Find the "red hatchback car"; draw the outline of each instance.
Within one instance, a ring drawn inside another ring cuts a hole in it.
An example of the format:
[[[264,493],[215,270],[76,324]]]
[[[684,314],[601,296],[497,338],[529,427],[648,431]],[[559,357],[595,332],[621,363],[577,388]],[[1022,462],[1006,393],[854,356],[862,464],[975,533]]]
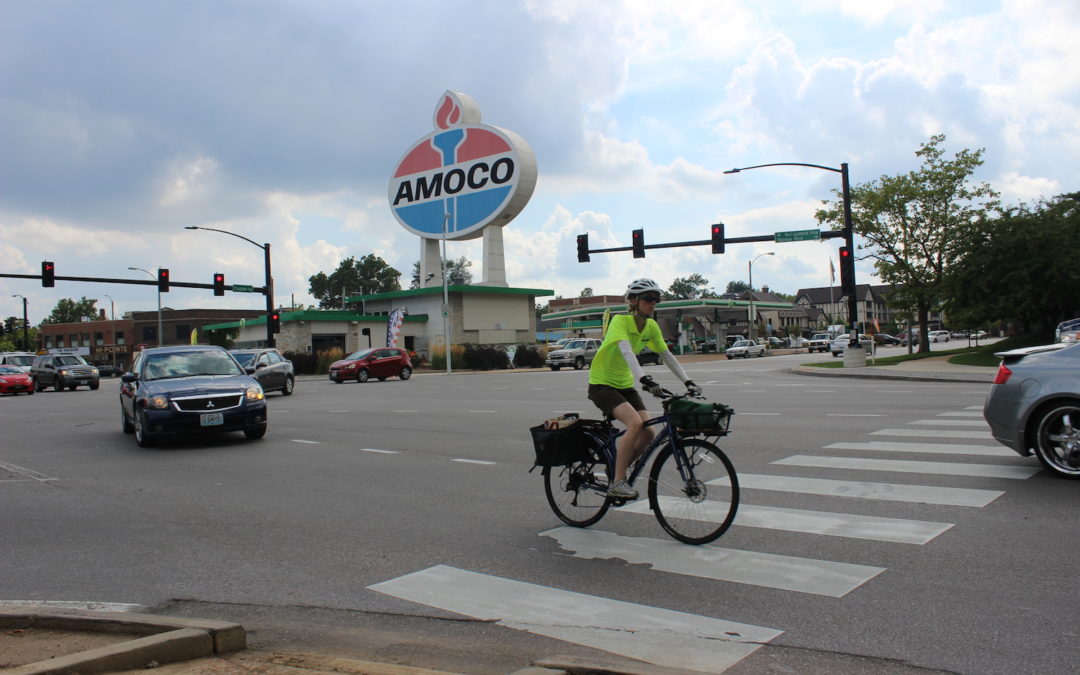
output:
[[[383,347],[362,349],[351,354],[346,357],[331,364],[329,374],[330,380],[338,384],[348,379],[355,379],[359,382],[365,382],[374,377],[381,381],[391,377],[398,377],[402,380],[408,380],[412,373],[412,365],[407,350],[400,348]]]
[[[30,375],[22,371],[19,367],[7,365],[0,365],[0,394],[13,394],[26,393],[33,396],[35,390]]]

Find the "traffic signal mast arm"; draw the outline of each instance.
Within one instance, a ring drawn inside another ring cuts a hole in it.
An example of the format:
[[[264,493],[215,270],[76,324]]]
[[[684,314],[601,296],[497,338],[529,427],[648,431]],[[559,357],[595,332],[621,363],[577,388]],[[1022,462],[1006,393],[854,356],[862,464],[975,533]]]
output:
[[[127,279],[53,275],[52,279],[56,281],[65,281],[141,285],[148,285],[157,287],[159,283],[157,279],[149,280]],[[179,282],[170,280],[170,287],[194,288],[214,290],[214,283]],[[43,280],[42,275],[0,273],[0,278],[9,278],[39,280]],[[251,286],[253,293],[266,294],[266,286]],[[233,285],[224,285],[225,290],[232,290]]]
[[[639,247],[646,250],[655,249],[697,246],[712,246],[713,239],[681,242],[674,242],[659,244],[644,244]],[[762,242],[772,242],[776,241],[775,235],[756,235],[758,236],[730,237],[724,239],[724,244],[732,244]],[[580,254],[584,252],[585,254],[633,251],[635,246],[631,246],[595,249],[586,248],[583,252],[579,245],[579,261],[584,262],[589,260],[580,261]],[[821,231],[820,239],[844,238],[844,232],[840,230]]]

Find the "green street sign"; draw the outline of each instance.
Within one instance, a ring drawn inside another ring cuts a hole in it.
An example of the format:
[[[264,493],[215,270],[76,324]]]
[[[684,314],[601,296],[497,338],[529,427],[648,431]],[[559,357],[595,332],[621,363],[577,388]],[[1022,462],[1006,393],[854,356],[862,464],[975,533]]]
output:
[[[232,284],[231,290],[235,292],[254,292],[253,286],[248,285]]]
[[[784,243],[798,241],[813,240],[817,240],[821,238],[821,233],[820,229],[813,229],[809,230],[790,231],[782,232],[776,232],[774,236],[776,243]]]

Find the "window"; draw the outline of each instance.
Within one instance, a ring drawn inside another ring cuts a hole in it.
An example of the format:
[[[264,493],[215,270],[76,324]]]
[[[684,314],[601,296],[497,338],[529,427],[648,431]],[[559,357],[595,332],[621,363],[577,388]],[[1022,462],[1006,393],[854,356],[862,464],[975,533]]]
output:
[[[190,336],[192,329],[191,325],[177,324],[175,330],[175,338],[179,341],[186,343],[190,340]]]
[[[52,348],[53,346],[53,336],[47,335],[45,337],[45,347],[48,348]]]
[[[72,348],[77,347],[79,343],[78,342],[78,334],[72,334],[68,336],[68,346]]]
[[[94,344],[98,346],[104,345],[104,337],[102,332],[94,332]]]
[[[142,326],[142,341],[148,343],[157,341],[157,333],[156,326],[151,325]]]
[[[116,331],[114,334],[114,338],[115,344],[120,345],[126,344],[125,341],[124,331]]]
[[[80,346],[86,347],[90,347],[90,335],[87,333],[85,333],[80,336],[81,339]]]

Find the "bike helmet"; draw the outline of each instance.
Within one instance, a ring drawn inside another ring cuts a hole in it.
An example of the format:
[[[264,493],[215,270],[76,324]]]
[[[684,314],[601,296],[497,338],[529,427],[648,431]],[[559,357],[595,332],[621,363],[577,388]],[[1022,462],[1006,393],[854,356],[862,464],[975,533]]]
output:
[[[626,292],[626,297],[629,298],[644,293],[652,291],[662,295],[662,290],[656,282],[647,278],[640,278],[631,282],[628,286]]]

